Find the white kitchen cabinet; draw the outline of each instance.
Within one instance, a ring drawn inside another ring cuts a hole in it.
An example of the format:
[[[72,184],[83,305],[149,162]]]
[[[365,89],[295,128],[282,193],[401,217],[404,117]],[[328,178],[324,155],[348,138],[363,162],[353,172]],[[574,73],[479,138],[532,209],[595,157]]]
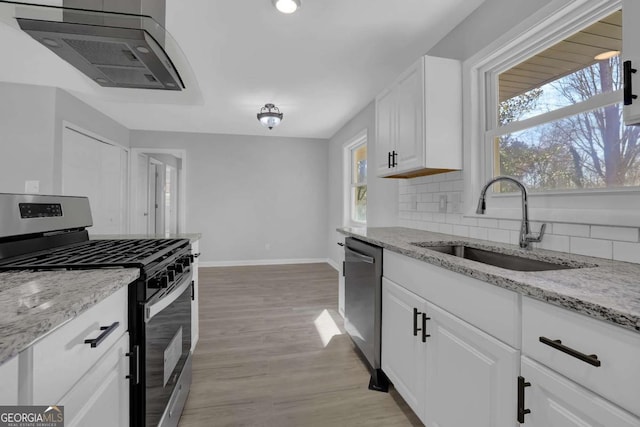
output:
[[[624,121],[626,125],[631,125],[640,124],[640,44],[637,42],[640,37],[640,29],[637,24],[637,17],[640,16],[640,3],[636,0],[623,0],[622,4],[623,16],[623,49],[622,53],[623,65],[626,68],[638,70],[635,73],[625,74],[625,97],[625,104],[623,110]],[[635,95],[635,100],[631,97]]]
[[[199,240],[191,241],[191,252],[193,256],[192,271],[193,276],[192,279],[194,283],[193,285],[192,314],[191,334],[192,334],[191,348],[192,354],[194,351],[199,338],[199,270],[199,258],[200,254],[199,247]]]
[[[381,366],[383,370],[403,398],[417,415],[424,421],[425,390],[426,386],[425,376],[426,360],[425,352],[426,346],[421,339],[421,331],[414,331],[422,326],[421,315],[426,306],[426,301],[413,293],[383,277],[382,288],[382,323]]]
[[[65,426],[72,427],[92,426],[99,427],[128,426],[129,422],[129,383],[126,378],[128,371],[128,359],[126,355],[129,344],[129,334],[123,334],[120,339],[80,380],[68,393],[59,400],[58,405],[63,405],[65,409]]]
[[[18,357],[14,357],[1,365],[0,366],[0,384],[3,384],[0,388],[0,405],[18,405],[18,386],[19,382],[18,369]]]
[[[430,427],[443,426],[464,426],[485,427],[514,426],[516,417],[517,389],[516,377],[519,369],[520,357],[519,351],[501,342],[431,303],[427,303],[426,312],[427,319],[426,368],[425,425]]]
[[[457,60],[424,56],[403,73],[387,88],[376,97],[376,175],[380,177],[407,178],[462,169],[462,153],[461,64]]]
[[[563,376],[524,356],[522,358],[521,374],[527,385],[524,389],[522,408],[531,412],[524,414],[524,426],[533,427],[640,427],[640,419],[610,403],[598,395],[584,388]]]
[[[19,354],[20,373],[19,394],[19,405],[64,405],[66,425],[83,425],[128,426],[129,381],[128,376],[129,359],[126,355],[129,347],[128,319],[127,314],[129,288],[125,286],[73,319],[59,327]],[[95,340],[92,345],[85,340]]]
[[[402,397],[428,427],[469,425],[491,427],[514,426],[516,417],[516,379],[519,368],[520,356],[519,351],[503,343],[388,279],[383,278],[382,340],[382,368]]]

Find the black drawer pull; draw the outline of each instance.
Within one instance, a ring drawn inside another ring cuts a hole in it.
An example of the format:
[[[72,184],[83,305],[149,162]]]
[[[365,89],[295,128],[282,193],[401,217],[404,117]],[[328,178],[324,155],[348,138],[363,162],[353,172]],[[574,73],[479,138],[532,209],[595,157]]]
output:
[[[426,342],[426,338],[431,336],[430,334],[426,334],[426,321],[431,319],[431,318],[426,316],[426,313],[422,313],[422,342],[424,343]]]
[[[418,331],[422,330],[419,328],[418,327],[417,317],[422,314],[417,308],[413,308],[413,335],[416,336],[417,336]]]
[[[524,416],[531,413],[531,410],[525,408],[525,387],[531,386],[531,383],[525,381],[525,378],[521,376],[518,376],[518,384],[517,407],[517,420],[520,424],[525,422]]]
[[[596,367],[601,367],[601,362],[596,354],[587,355],[564,345],[563,345],[561,340],[552,340],[548,338],[540,336],[539,339],[540,342],[560,351],[567,354]]]
[[[632,85],[632,74],[636,73],[637,71],[632,65],[631,61],[628,60],[623,62],[623,101],[624,105],[632,105],[633,99],[637,99],[637,95],[633,94]]]
[[[103,341],[119,326],[119,322],[115,322],[109,326],[104,326],[99,329],[103,331],[97,338],[91,339],[85,339],[84,343],[89,344],[93,348],[97,347]]]
[[[388,168],[389,168],[393,167],[391,165],[392,153],[390,152],[388,152]]]

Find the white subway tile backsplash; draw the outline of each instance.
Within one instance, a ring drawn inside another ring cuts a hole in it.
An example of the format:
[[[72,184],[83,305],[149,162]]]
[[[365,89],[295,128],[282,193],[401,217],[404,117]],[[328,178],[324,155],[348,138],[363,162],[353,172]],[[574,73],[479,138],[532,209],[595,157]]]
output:
[[[469,227],[464,225],[455,225],[454,223],[453,228],[453,234],[456,235],[465,237],[469,237]]]
[[[427,191],[430,193],[434,193],[439,192],[440,187],[438,183],[431,183],[427,185]]]
[[[626,227],[603,226],[599,226],[591,225],[591,238],[622,241],[633,242],[638,242],[638,228]]]
[[[448,192],[453,190],[453,182],[451,181],[444,181],[446,182],[441,182],[439,185],[439,190],[442,192]]]
[[[462,216],[461,214],[451,213],[447,213],[445,221],[448,223],[456,225],[457,224],[461,224]]]
[[[476,227],[478,226],[478,222],[477,218],[473,217],[470,217],[462,216],[461,223],[462,225],[466,225],[472,227]]]
[[[604,240],[594,239],[579,237],[570,237],[570,252],[576,254],[591,256],[609,259],[612,259],[613,255],[613,242]]]
[[[509,230],[505,230],[494,228],[496,229],[492,228],[488,230],[488,239],[494,241],[504,243],[511,243],[510,236],[510,232]]]
[[[613,259],[621,261],[633,262],[634,263],[640,263],[640,243],[619,242],[615,241],[613,243]]]
[[[539,248],[556,251],[563,252],[570,252],[570,237],[566,236],[550,234],[546,233],[543,237],[542,242],[534,244],[534,246]]]
[[[443,223],[446,221],[446,215],[445,213],[435,212],[433,214],[433,220],[434,222]]]
[[[498,221],[497,219],[487,218],[478,218],[478,226],[482,227],[491,228],[498,228]]]
[[[469,237],[479,239],[488,240],[488,231],[489,229],[481,227],[472,227],[474,228],[470,228]]]
[[[521,221],[517,220],[505,220],[501,219],[499,220],[498,221],[498,228],[510,230],[520,230],[521,226]]]
[[[554,234],[561,235],[565,235],[579,237],[590,237],[590,225],[577,224],[555,223],[554,226]]]
[[[443,223],[439,224],[439,230],[437,230],[441,233],[452,234],[454,234],[453,229],[453,225],[451,224],[450,224]]]

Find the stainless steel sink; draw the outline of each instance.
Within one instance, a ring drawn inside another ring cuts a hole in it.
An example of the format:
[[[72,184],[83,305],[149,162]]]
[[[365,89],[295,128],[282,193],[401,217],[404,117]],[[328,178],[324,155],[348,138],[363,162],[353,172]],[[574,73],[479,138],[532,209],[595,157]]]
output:
[[[520,271],[537,271],[558,270],[580,268],[587,265],[575,265],[556,263],[518,256],[501,253],[488,250],[471,247],[463,244],[441,245],[434,245],[428,242],[417,242],[411,244],[416,246],[470,260],[511,270]]]

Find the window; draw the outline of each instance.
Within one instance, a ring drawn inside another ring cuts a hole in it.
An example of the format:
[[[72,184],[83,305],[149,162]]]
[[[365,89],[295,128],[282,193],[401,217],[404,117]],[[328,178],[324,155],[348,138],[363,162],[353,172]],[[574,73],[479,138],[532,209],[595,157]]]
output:
[[[366,132],[353,139],[345,148],[345,156],[348,161],[347,172],[347,184],[346,189],[348,196],[344,198],[348,200],[349,211],[348,213],[350,222],[357,224],[366,224],[367,196],[367,143]]]
[[[624,126],[622,115],[622,85],[620,52],[622,45],[622,11],[618,10],[591,22],[544,50],[498,73],[489,89],[498,93],[497,97],[487,97],[495,114],[487,128],[485,142],[492,155],[488,157],[493,175],[510,175],[521,179],[532,192],[589,190],[640,186],[640,128]],[[501,192],[514,191],[508,184],[494,188]]]

